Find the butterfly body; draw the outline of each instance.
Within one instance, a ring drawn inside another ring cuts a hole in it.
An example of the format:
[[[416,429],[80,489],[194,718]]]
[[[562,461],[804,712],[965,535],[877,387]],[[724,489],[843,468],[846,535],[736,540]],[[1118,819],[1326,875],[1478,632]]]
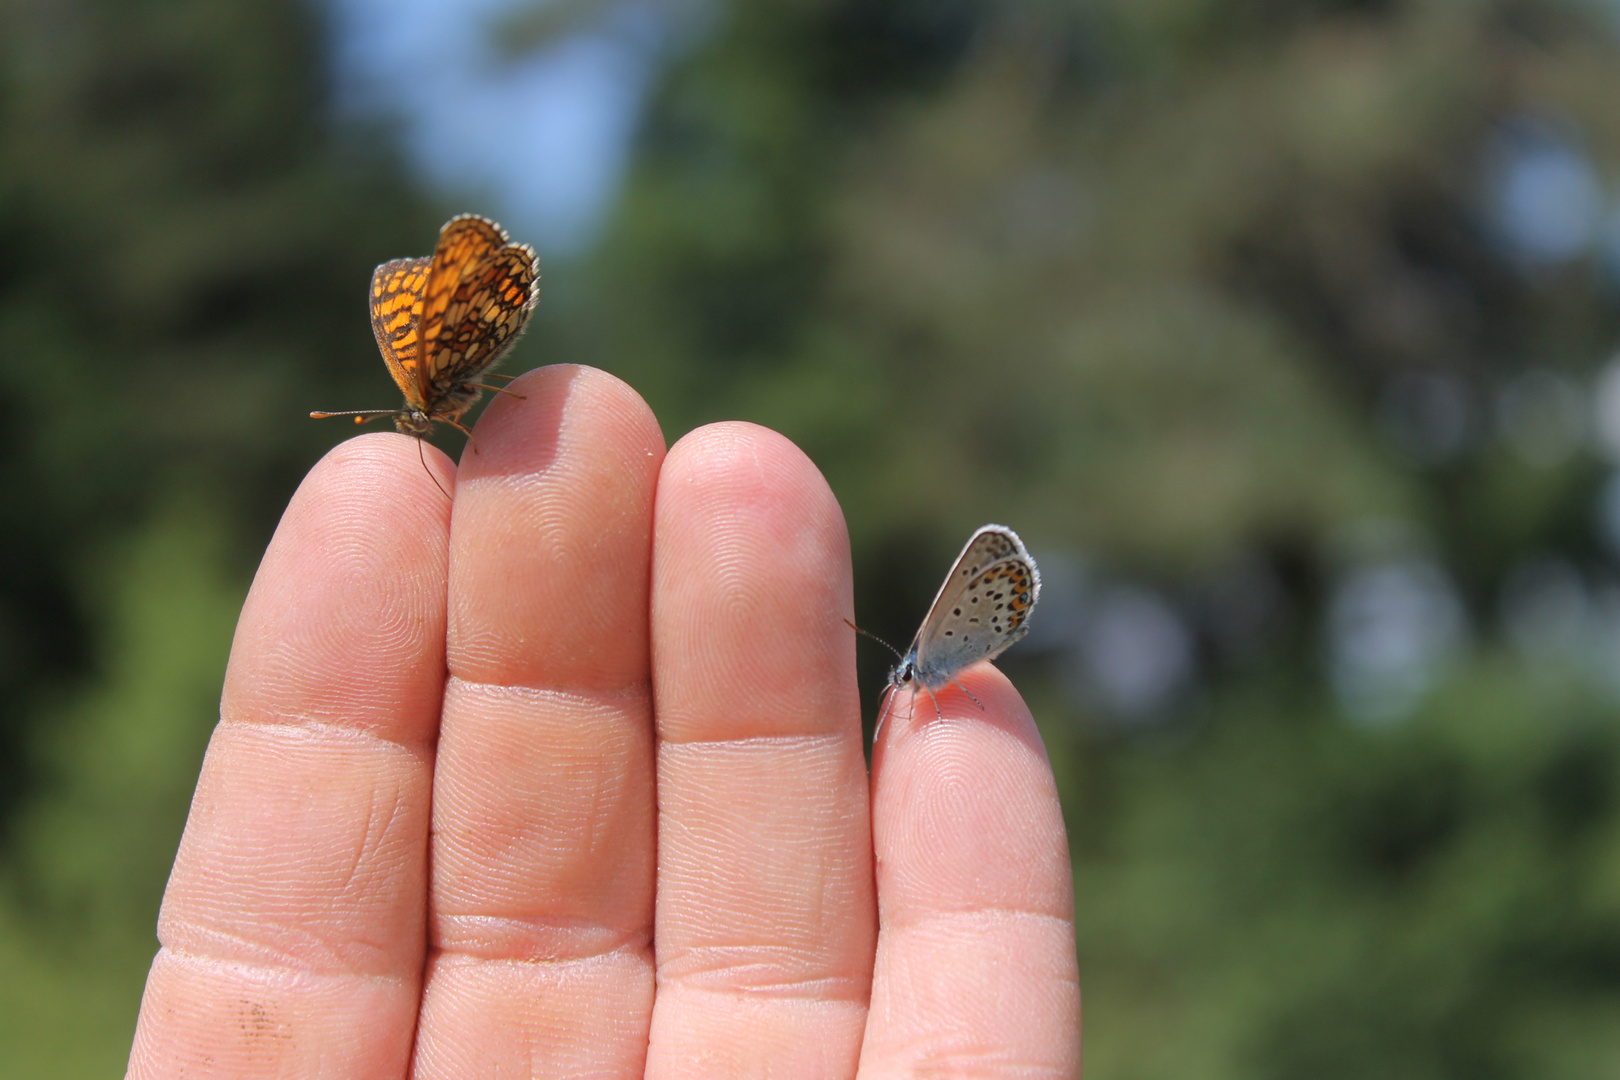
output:
[[[440,420],[461,428],[460,418],[488,389],[477,382],[506,355],[526,327],[538,297],[538,262],[532,247],[515,244],[497,223],[477,215],[462,214],[443,225],[432,257],[398,259],[378,265],[372,277],[369,304],[374,335],[383,358],[405,401],[397,410],[359,410],[311,413],[317,418],[352,415],[358,424],[379,416],[391,416],[400,432],[424,438]]]
[[[961,669],[979,660],[992,659],[1027,633],[1027,619],[1039,596],[1040,580],[1036,564],[1015,532],[1001,525],[985,525],[972,535],[947,576],[909,648],[890,674],[891,689],[919,686],[932,695],[952,680]]]

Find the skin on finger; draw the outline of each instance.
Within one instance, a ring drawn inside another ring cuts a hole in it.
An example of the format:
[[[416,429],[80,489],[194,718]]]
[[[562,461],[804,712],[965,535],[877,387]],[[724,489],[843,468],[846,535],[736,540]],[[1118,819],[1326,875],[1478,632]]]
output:
[[[423,468],[416,439],[380,433],[345,442],[314,468],[292,500],[261,563],[239,621],[225,682],[220,723],[213,734],[158,923],[162,946],[149,976],[129,1068],[130,1077],[400,1077],[407,1066],[420,993],[432,751],[443,688],[448,501]],[[453,486],[453,470],[442,454],[430,449],[425,459],[444,488]]]
[[[659,872],[656,940],[659,981],[646,1076],[852,1076],[866,1015],[875,928],[867,788],[855,679],[848,538],[835,498],[811,462],[784,437],[748,424],[724,424],[698,430],[673,447],[659,482],[653,589],[653,657],[658,719]]]
[[[983,703],[983,710],[954,685],[937,692],[939,715],[926,692],[898,696],[873,762],[873,825],[881,922],[870,1014],[860,1066],[861,1078],[955,1075],[1071,1078],[1080,1076],[1080,1001],[1073,921],[1072,877],[1056,786],[1034,720],[1010,683],[991,664],[981,663],[958,674],[959,681]]]
[[[655,860],[655,808],[648,652],[648,599],[654,495],[664,450],[661,432],[643,401],[621,381],[594,369],[561,365],[528,373],[491,404],[476,429],[476,448],[464,452],[451,532],[447,685],[434,791],[429,965],[414,1068],[419,1077],[631,1075],[642,1069],[653,992],[651,929]]]

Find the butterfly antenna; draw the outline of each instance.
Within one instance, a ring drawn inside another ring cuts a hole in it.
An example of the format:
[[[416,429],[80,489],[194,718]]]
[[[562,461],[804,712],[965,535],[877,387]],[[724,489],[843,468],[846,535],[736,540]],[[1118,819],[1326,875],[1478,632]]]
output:
[[[348,410],[344,411],[311,411],[310,418],[321,419],[348,416],[355,417],[355,424],[362,424],[383,416],[393,416],[398,415],[397,410]]]
[[[859,634],[863,635],[882,644],[892,652],[899,658],[903,659],[903,654],[897,649],[885,640],[872,633],[861,628],[846,617],[843,621]]]
[[[417,440],[419,447],[419,458],[425,471],[436,486],[447,499],[453,498],[450,494],[438,480],[431,468],[426,465],[425,458],[425,451],[424,447],[425,439],[418,437]]]

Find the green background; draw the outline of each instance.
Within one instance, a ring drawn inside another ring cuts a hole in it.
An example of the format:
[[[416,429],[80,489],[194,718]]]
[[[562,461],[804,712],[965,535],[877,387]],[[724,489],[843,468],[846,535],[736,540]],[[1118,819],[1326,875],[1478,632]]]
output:
[[[1492,222],[1493,179],[1514,139],[1573,145],[1606,185],[1620,185],[1620,51],[1614,6],[1595,2],[1241,0],[729,0],[657,70],[622,194],[593,249],[543,261],[543,303],[507,371],[560,361],[598,364],[639,388],[672,438],[708,420],[746,418],[785,431],[824,469],[851,523],[861,622],[904,642],[963,538],[985,520],[1013,524],[1047,565],[1051,586],[1028,641],[1003,661],[1034,705],[1061,781],[1074,857],[1091,1078],[1586,1078],[1620,1071],[1620,730],[1616,564],[1596,524],[1609,466],[1589,435],[1564,454],[1512,434],[1558,427],[1557,394],[1512,413],[1513,387],[1592,387],[1620,332],[1620,269],[1594,247],[1555,260],[1512,248]],[[322,11],[271,0],[0,0],[0,365],[11,388],[0,452],[0,1070],[10,1077],[112,1077],[124,1067],[163,886],[211,724],[237,608],[280,510],[304,471],[350,428],[305,420],[308,410],[391,403],[360,298],[374,263],[428,250],[441,220],[470,206],[419,186],[387,125],[335,119]],[[1449,583],[1451,642],[1416,686],[1387,693],[1334,666],[1345,587],[1362,569],[1420,565]],[[1184,630],[1187,662],[1175,692],[1132,705],[1085,666],[1097,596],[1147,595]],[[1526,566],[1572,568],[1591,610],[1562,651],[1523,647],[1502,604]],[[1442,454],[1391,419],[1409,387],[1453,387],[1475,419]],[[586,3],[516,27],[539,40],[596,16]],[[888,657],[862,654],[869,713]]]

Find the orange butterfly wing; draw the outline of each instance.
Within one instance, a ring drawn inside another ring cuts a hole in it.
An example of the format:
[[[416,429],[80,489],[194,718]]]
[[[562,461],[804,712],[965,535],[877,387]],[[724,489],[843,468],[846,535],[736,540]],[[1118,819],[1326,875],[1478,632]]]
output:
[[[432,257],[395,259],[375,268],[369,301],[375,338],[389,371],[404,396],[406,408],[395,416],[402,429],[419,435],[435,420],[456,420],[479,398],[481,390],[469,382],[501,360],[524,330],[538,297],[538,262],[532,247],[513,244],[499,224],[470,213],[453,218],[443,226]]]
[[[392,260],[377,267],[371,281],[370,309],[375,338],[392,377],[405,397],[408,406],[418,408],[426,406],[422,395],[420,321],[431,259],[424,257]]]
[[[473,215],[463,215],[449,221],[441,231],[424,292],[420,324],[425,360],[420,373],[422,393],[430,403],[455,393],[459,384],[490,368],[504,356],[524,330],[537,298],[538,267],[534,251],[526,245],[512,245],[506,232],[492,221]]]

